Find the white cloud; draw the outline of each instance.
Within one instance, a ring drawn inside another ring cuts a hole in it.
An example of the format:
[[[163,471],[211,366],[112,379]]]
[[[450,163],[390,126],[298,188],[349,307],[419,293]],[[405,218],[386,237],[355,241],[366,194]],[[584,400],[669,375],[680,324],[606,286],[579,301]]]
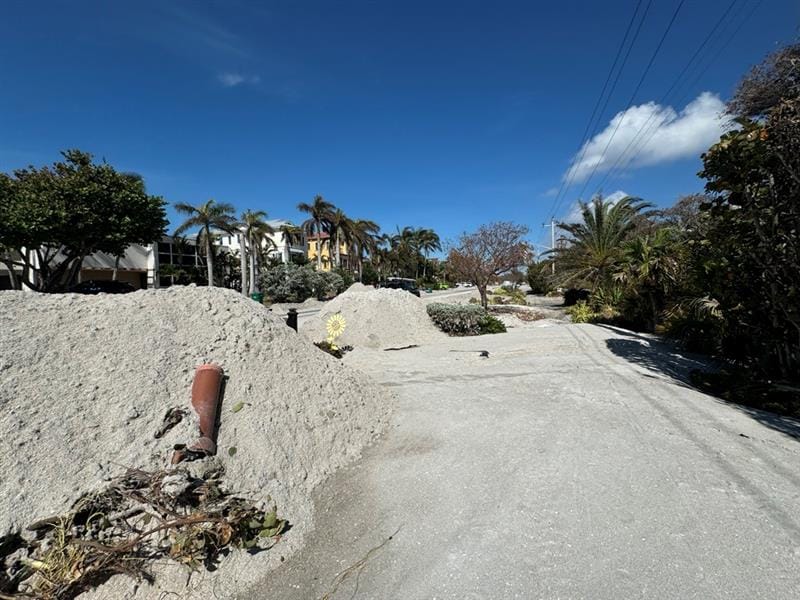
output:
[[[606,128],[585,144],[575,156],[573,163],[563,177],[573,176],[576,182],[586,181],[596,165],[598,174],[608,171],[618,163],[617,168],[626,165],[630,159],[629,169],[663,163],[687,157],[697,156],[718,140],[719,136],[731,127],[730,117],[725,114],[725,105],[718,96],[709,92],[703,92],[679,113],[673,108],[652,102],[632,107],[615,115]],[[644,132],[637,140],[633,140],[644,127]]]
[[[218,81],[225,87],[234,87],[243,84],[249,84],[253,85],[257,84],[261,81],[260,76],[256,75],[249,76],[238,73],[230,72],[222,73],[217,76]]]

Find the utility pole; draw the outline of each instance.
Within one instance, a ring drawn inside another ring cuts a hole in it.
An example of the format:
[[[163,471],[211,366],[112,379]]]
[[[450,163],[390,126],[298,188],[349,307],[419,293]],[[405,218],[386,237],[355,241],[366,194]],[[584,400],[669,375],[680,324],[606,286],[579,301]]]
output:
[[[551,230],[551,245],[550,247],[551,251],[555,249],[555,234],[556,222],[551,217],[551,222],[548,224],[543,224],[543,227],[549,227]],[[551,264],[552,273],[555,274],[555,261],[553,256]]]

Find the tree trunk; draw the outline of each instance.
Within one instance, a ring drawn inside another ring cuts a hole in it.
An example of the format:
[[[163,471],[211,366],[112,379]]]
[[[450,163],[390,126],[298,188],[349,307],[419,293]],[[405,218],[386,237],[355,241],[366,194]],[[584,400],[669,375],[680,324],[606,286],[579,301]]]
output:
[[[245,235],[242,233],[239,234],[240,246],[240,250],[241,292],[243,296],[247,296],[248,282],[248,272],[247,251]]]
[[[426,280],[427,276],[427,266],[428,258],[427,251],[426,251],[424,256],[423,267],[423,280]]]
[[[340,235],[339,230],[337,227],[335,238],[335,242],[336,246],[335,250],[336,262],[336,267],[340,269],[341,267],[340,241]]]
[[[22,290],[20,279],[15,272],[13,262],[9,260],[10,261],[2,260],[3,263],[8,271],[12,289],[17,290]]]
[[[321,226],[321,222],[317,220],[316,224],[317,242],[316,248],[317,252],[317,270],[320,271],[322,270],[322,249]]]
[[[487,294],[486,285],[478,284],[478,288],[482,305],[484,309],[488,309],[488,298]]]
[[[255,247],[255,243],[251,240],[251,250],[249,258],[250,262],[250,276],[249,287],[250,295],[256,292],[257,288],[256,277],[256,271],[257,251]]]
[[[117,281],[118,277],[118,274],[120,257],[118,254],[115,258],[115,263],[114,268],[112,274],[112,281]]]
[[[208,287],[214,287],[213,266],[213,260],[211,239],[209,230],[206,230],[205,242],[206,250],[207,267],[208,283],[207,282]]]

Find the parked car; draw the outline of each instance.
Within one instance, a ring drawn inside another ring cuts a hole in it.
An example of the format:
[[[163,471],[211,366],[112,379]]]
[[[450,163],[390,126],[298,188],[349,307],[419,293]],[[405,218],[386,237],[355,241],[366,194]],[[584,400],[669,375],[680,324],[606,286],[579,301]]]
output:
[[[137,291],[132,285],[126,282],[105,280],[88,280],[71,287],[68,291],[74,293],[85,294],[89,294],[93,295],[102,293],[111,294],[122,294]]]
[[[420,290],[418,288],[415,280],[402,278],[392,278],[383,283],[380,287],[392,289],[403,289],[419,297],[421,296]]]

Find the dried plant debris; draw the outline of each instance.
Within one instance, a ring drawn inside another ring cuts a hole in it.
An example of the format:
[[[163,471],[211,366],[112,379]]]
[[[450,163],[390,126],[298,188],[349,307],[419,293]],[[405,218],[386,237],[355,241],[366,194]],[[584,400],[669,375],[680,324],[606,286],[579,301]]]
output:
[[[31,524],[24,535],[15,535],[0,541],[0,599],[40,598],[45,600],[70,599],[118,574],[126,574],[138,580],[154,581],[150,568],[154,561],[170,559],[186,566],[188,570],[214,569],[220,558],[235,548],[253,553],[272,548],[288,528],[288,523],[278,517],[274,504],[259,507],[226,491],[223,484],[221,467],[210,460],[201,476],[195,476],[185,467],[153,472],[131,469],[111,482],[106,489],[81,497],[69,514]]]

